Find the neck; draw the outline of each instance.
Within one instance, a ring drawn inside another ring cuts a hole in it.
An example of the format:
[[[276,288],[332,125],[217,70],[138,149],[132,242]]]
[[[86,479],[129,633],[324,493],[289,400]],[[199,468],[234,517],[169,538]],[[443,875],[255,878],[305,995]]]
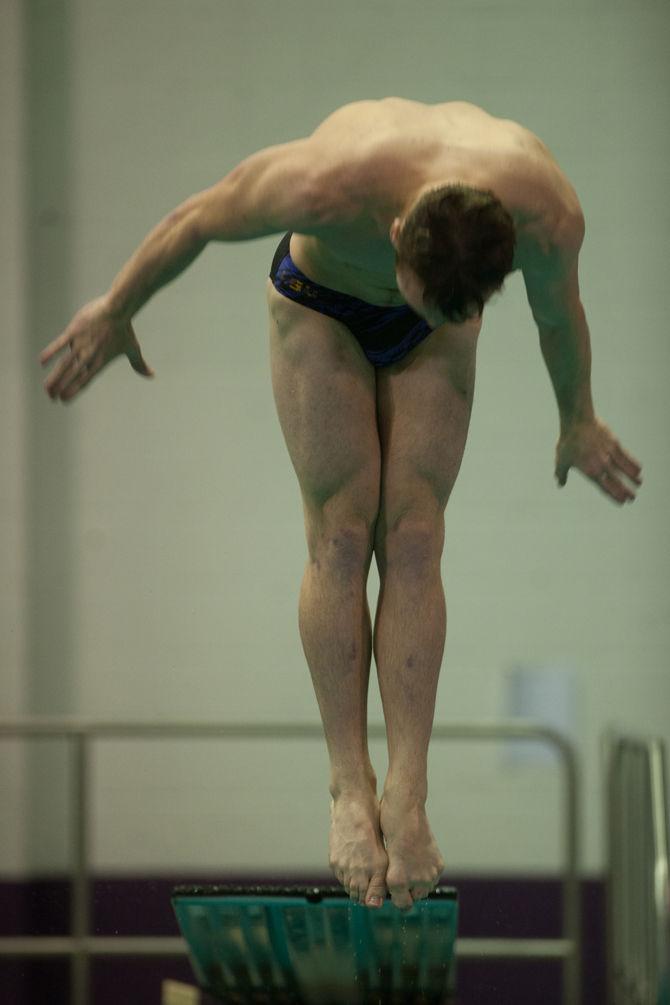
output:
[[[462,186],[474,189],[479,188],[478,179],[473,175],[467,177],[462,173],[456,176],[449,176],[438,181],[432,180],[415,189],[406,201],[400,214],[403,220],[407,217],[421,198],[429,192],[451,186]]]

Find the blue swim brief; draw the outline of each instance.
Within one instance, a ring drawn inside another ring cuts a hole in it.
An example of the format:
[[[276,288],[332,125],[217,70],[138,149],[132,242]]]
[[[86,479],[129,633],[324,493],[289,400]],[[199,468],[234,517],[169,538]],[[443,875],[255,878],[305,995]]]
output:
[[[276,250],[270,273],[270,277],[276,290],[281,294],[318,312],[342,322],[356,338],[369,362],[376,367],[383,367],[399,361],[428,336],[432,330],[427,322],[406,305],[391,307],[373,305],[354,297],[328,288],[314,282],[297,268],[290,256],[290,233],[286,233]]]

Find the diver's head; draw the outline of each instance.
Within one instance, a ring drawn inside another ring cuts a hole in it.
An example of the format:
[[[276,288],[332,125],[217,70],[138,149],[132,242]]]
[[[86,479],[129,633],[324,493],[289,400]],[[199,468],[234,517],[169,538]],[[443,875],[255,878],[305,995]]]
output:
[[[445,321],[460,322],[480,316],[487,300],[502,287],[506,275],[512,271],[515,243],[515,229],[512,217],[493,193],[458,184],[451,184],[432,189],[419,196],[403,217],[394,219],[390,234],[396,253],[396,273],[398,287],[410,306],[434,327]]]

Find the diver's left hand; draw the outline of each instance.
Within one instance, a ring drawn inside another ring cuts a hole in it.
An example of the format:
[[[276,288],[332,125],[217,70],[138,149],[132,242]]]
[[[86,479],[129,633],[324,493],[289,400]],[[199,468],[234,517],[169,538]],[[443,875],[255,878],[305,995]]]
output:
[[[569,469],[573,466],[591,480],[607,495],[619,504],[634,501],[636,493],[621,476],[625,476],[634,485],[638,487],[642,484],[640,463],[623,449],[608,427],[595,416],[592,420],[575,422],[567,426],[562,432],[556,448],[555,474],[560,488],[566,484]]]

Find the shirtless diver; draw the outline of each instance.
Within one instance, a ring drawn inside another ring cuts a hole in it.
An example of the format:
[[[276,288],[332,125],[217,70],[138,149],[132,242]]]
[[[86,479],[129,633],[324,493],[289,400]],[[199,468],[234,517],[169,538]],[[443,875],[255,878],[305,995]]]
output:
[[[181,273],[211,241],[235,242],[282,234],[267,282],[272,383],[279,419],[302,494],[308,553],[299,605],[300,632],[323,723],[330,761],[331,822],[328,863],[353,900],[375,908],[387,895],[403,911],[434,889],[445,865],[426,817],[427,755],[446,631],[446,610],[441,575],[445,509],[461,463],[472,405],[476,349],[484,305],[512,271],[520,269],[558,406],[560,428],[554,471],[561,487],[573,466],[618,504],[634,500],[642,469],[595,413],[590,388],[591,344],[578,284],[578,257],[584,234],[584,217],[575,191],[542,141],[522,126],[461,101],[430,105],[395,97],[349,103],[326,118],[309,137],[263,149],[243,161],[214,186],[187,199],[149,234],[104,295],[85,305],[40,356],[43,365],[59,357],[44,385],[51,398],[71,402],[115,356],[125,354],[138,374],[151,378],[132,326],[132,318],[157,290]],[[367,690],[373,650],[387,730],[389,765],[381,800],[367,745]],[[365,588],[373,553],[379,570],[380,590],[373,632]]]

